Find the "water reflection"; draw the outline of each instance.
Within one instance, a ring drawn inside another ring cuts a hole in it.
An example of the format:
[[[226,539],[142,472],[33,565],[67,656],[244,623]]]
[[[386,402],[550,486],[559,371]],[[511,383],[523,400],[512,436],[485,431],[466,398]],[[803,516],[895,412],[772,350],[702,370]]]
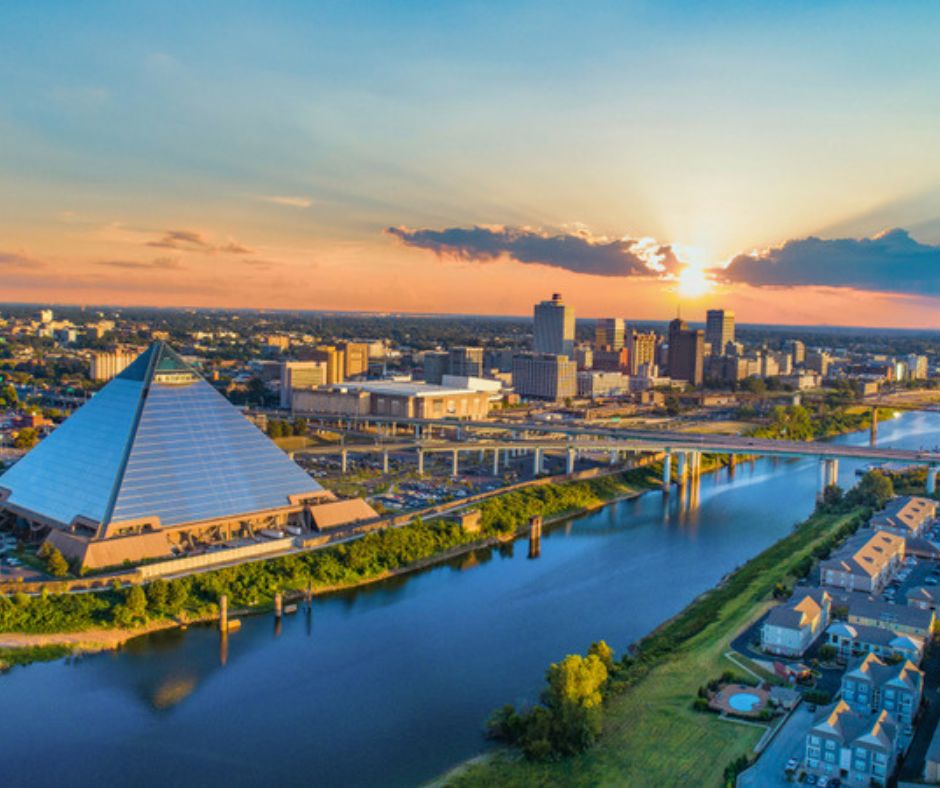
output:
[[[15,724],[3,725],[4,756],[0,760],[0,784],[47,785],[113,783],[141,785],[414,785],[486,747],[479,728],[492,709],[508,701],[530,702],[538,696],[546,665],[603,637],[621,651],[757,552],[785,534],[813,508],[818,473],[812,460],[762,460],[702,477],[697,493],[690,483],[684,495],[647,495],[544,529],[539,560],[529,561],[527,547],[510,543],[460,556],[444,565],[321,599],[282,619],[280,635],[275,637],[273,616],[245,617],[240,631],[222,639],[214,625],[160,633],[128,644],[121,652],[34,666],[0,676],[0,708],[15,709]],[[940,441],[940,415],[914,414],[880,426],[880,445],[934,445]],[[858,463],[842,462],[839,483],[850,487]],[[68,779],[63,783],[60,769],[69,763]],[[843,440],[865,442],[867,434]]]

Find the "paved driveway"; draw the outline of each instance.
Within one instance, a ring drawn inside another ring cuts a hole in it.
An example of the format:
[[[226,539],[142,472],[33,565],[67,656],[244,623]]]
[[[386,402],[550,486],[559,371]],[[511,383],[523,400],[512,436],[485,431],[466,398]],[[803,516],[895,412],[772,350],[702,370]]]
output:
[[[788,788],[794,784],[786,780],[785,765],[790,758],[802,759],[805,736],[812,724],[814,713],[808,711],[806,704],[801,704],[793,713],[754,765],[739,776],[737,783],[738,788]]]

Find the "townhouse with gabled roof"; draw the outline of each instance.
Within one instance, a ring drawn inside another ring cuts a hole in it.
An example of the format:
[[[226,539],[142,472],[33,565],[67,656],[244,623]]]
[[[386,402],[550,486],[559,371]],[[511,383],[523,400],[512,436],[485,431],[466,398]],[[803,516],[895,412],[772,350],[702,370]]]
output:
[[[898,633],[886,628],[851,623],[843,621],[835,621],[826,629],[825,642],[835,648],[839,657],[845,660],[871,653],[886,658],[899,658],[919,664],[923,657],[925,645],[924,639],[915,635]]]
[[[937,516],[937,502],[928,498],[917,496],[903,496],[891,500],[886,506],[884,510],[874,515],[871,520],[870,525],[873,530],[883,530],[904,537],[921,537]]]
[[[935,615],[933,611],[915,606],[895,604],[866,598],[861,595],[853,595],[848,604],[848,623],[883,628],[901,634],[911,634],[923,639],[929,638],[935,626]]]
[[[856,785],[885,784],[893,772],[897,763],[899,727],[886,711],[875,714],[855,711],[843,699],[835,705],[820,712],[805,739],[804,757],[806,769],[813,774],[829,777],[839,777],[846,783]]]
[[[823,633],[828,625],[830,618],[832,598],[824,589],[811,589],[796,593],[786,602],[772,609],[761,628],[761,647],[765,652],[781,656],[801,657],[807,650]]]
[[[820,580],[822,585],[852,591],[861,591],[869,593],[879,593],[891,579],[903,560],[905,553],[905,539],[887,531],[872,532],[867,529],[847,541],[845,545],[828,559],[820,562]]]
[[[911,660],[903,660],[895,664],[888,664],[873,653],[869,653],[853,665],[842,677],[841,696],[855,711],[870,712],[886,711],[897,721],[909,728],[918,712],[923,694],[924,674]]]

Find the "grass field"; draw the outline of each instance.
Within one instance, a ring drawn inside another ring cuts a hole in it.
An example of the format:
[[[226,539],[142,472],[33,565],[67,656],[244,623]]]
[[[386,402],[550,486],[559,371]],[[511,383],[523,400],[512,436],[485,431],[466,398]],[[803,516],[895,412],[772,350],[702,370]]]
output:
[[[857,513],[815,516],[733,574],[724,585],[703,595],[675,618],[650,635],[641,646],[641,650],[667,647],[670,642],[681,643],[632,688],[610,700],[606,711],[604,732],[598,744],[585,754],[555,762],[533,763],[505,750],[457,769],[439,780],[437,784],[460,786],[556,786],[561,785],[722,786],[724,768],[739,755],[750,754],[764,730],[693,711],[692,704],[700,685],[728,670],[741,673],[724,655],[732,638],[770,605],[770,594],[775,583],[791,578],[794,567]]]

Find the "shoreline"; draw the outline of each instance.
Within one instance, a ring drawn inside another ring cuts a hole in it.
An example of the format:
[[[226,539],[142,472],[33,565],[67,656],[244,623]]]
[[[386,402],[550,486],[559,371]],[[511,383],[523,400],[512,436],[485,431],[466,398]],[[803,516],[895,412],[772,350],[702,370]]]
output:
[[[68,647],[71,654],[90,654],[117,650],[130,641],[157,632],[217,621],[216,614],[183,620],[170,619],[155,621],[133,629],[101,628],[64,632],[38,633],[8,632],[0,633],[0,650],[14,651],[54,646]],[[370,586],[391,579],[422,571],[478,550],[492,548],[512,543],[526,536],[527,528],[523,527],[516,532],[503,537],[493,536],[451,548],[440,553],[379,575],[352,583],[321,587],[312,590],[312,597],[323,597]],[[549,526],[595,512],[617,503],[638,498],[650,492],[658,492],[654,487],[621,494],[578,510],[547,516],[543,524]],[[271,612],[273,605],[265,604],[254,607],[229,610],[230,619],[261,615]],[[284,602],[293,602],[304,599],[303,592],[284,592]],[[702,473],[710,473],[725,466],[717,465]],[[0,656],[0,671],[4,665]]]

